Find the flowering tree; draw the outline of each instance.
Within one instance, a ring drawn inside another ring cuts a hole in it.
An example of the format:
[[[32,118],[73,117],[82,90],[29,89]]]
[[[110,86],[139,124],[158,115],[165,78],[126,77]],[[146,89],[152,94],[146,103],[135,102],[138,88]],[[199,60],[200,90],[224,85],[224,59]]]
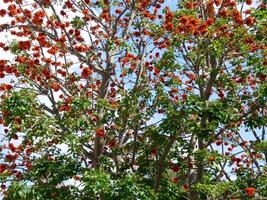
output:
[[[267,97],[266,22],[267,15],[265,3],[260,2],[227,0],[193,1],[172,1],[172,7],[162,0],[28,0],[2,0],[0,12],[1,19],[0,30],[1,38],[7,37],[0,44],[2,54],[0,58],[1,96],[0,122],[2,126],[2,134],[0,172],[2,193],[5,199],[192,199],[263,199],[266,195],[267,177],[266,173],[267,145],[265,140],[267,115],[266,95]]]

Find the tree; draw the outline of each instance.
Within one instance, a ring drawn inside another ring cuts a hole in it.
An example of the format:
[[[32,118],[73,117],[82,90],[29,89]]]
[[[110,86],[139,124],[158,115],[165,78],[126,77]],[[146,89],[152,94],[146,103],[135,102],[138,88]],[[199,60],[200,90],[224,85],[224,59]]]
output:
[[[7,34],[7,40],[0,43],[2,53],[9,53],[7,58],[2,57],[0,61],[0,76],[4,82],[0,85],[1,97],[1,116],[0,121],[3,126],[3,139],[0,169],[4,199],[209,199],[254,198],[263,199],[266,194],[266,160],[267,144],[265,140],[266,122],[267,71],[266,64],[266,3],[255,4],[251,0],[241,1],[176,1],[171,7],[162,0],[81,0],[75,1],[39,0],[3,0],[0,12],[3,22],[0,26],[1,35]]]

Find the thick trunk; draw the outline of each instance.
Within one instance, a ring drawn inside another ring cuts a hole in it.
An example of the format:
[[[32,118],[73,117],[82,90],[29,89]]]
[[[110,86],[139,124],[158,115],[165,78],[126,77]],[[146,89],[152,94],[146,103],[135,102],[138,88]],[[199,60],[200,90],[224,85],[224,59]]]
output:
[[[195,169],[189,169],[188,173],[188,177],[189,193],[189,199],[192,200],[200,200],[200,196],[199,193],[193,190],[192,185],[203,182],[204,171],[204,167],[205,167],[204,163],[199,161],[195,159],[193,161],[196,162]],[[205,148],[204,142],[203,139],[199,138],[198,139],[198,145],[195,145],[195,151],[197,150],[201,150]],[[189,159],[189,163],[192,162],[192,160]],[[196,143],[196,142],[197,141],[193,142]]]
[[[167,145],[165,148],[163,153],[159,159],[157,163],[155,174],[155,179],[154,188],[157,193],[158,191],[160,186],[160,182],[162,177],[162,171],[163,173],[165,159],[166,159],[169,153],[169,152],[175,141],[177,136],[177,134],[172,136],[171,136]]]
[[[201,160],[198,160],[194,158],[194,162],[197,164],[195,165],[196,169],[194,170],[189,170],[189,182],[188,180],[189,188],[189,199],[192,200],[200,200],[200,194],[197,192],[193,190],[191,186],[198,183],[202,183],[203,181],[205,165]],[[196,136],[193,136],[193,141],[191,142],[194,146],[194,152],[203,150],[206,148],[203,132],[204,134],[208,134],[210,133],[206,132],[208,121],[208,117],[204,115],[201,119],[201,125],[203,133],[200,134]],[[206,99],[205,104],[206,110],[208,107],[208,99],[207,101]]]
[[[197,164],[197,171],[196,182],[199,183],[203,182],[204,169],[205,165],[204,167],[204,162],[198,161]],[[203,139],[199,138],[198,141],[198,146],[199,150],[203,150],[205,148],[204,141]]]
[[[189,199],[192,200],[198,200],[199,198],[199,197],[198,193],[193,190],[192,185],[196,182],[197,176],[197,168],[193,168],[192,170],[189,166],[188,170],[188,174],[187,172],[188,178],[189,194]],[[191,141],[190,143],[193,147],[193,152],[197,151],[198,149],[197,143],[197,139],[196,135],[192,135]],[[195,158],[192,156],[188,156],[188,166],[195,162]]]
[[[93,166],[94,168],[98,168],[100,164],[99,161],[99,157],[100,157],[104,142],[104,138],[96,135],[95,137],[94,144],[94,155]],[[99,93],[99,98],[103,99],[107,98],[108,91],[110,80],[110,75],[108,74],[103,74],[102,77],[102,82],[100,86]],[[98,117],[97,126],[101,126],[102,120],[104,116],[104,111],[102,108],[98,110]]]

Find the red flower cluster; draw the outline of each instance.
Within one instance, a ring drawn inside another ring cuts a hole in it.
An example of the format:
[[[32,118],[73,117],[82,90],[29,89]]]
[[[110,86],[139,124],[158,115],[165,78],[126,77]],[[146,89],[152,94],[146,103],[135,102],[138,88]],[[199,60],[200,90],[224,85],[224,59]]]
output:
[[[33,24],[37,25],[41,25],[43,22],[43,18],[45,17],[45,13],[42,11],[37,11],[34,15],[32,22]]]
[[[48,47],[49,45],[49,44],[46,39],[46,37],[43,33],[39,33],[38,37],[36,38],[43,48],[44,47]]]
[[[112,139],[108,142],[108,146],[111,148],[112,148],[116,147],[117,143],[115,139],[114,138]]]
[[[49,69],[48,68],[44,68],[42,72],[42,75],[44,75],[46,79],[50,79],[52,76]]]
[[[245,1],[247,5],[251,5],[252,4],[252,0],[247,0]]]
[[[139,0],[139,4],[140,3],[142,8],[146,8],[151,2],[151,0]]]
[[[59,83],[54,82],[51,84],[51,88],[55,91],[56,91],[56,92],[60,90],[61,86],[61,84]]]
[[[194,16],[181,16],[179,20],[180,24],[177,28],[175,32],[177,33],[181,33],[183,32],[187,34],[190,33],[195,35],[201,33],[203,34],[207,32],[207,30],[206,29],[208,24],[212,24],[213,23],[212,18],[207,19],[210,21],[200,24],[200,20],[195,18]]]
[[[228,12],[226,9],[223,9],[219,10],[218,14],[222,17],[224,17],[224,18],[228,16],[229,13]]]
[[[7,168],[8,167],[7,164],[0,164],[0,174],[2,174]]]
[[[176,173],[177,172],[181,171],[180,170],[180,167],[177,165],[173,165],[172,167],[171,165],[171,170]]]
[[[12,85],[8,84],[1,84],[0,87],[0,91],[9,91],[13,88]],[[0,77],[1,77],[1,76],[0,75]]]
[[[234,9],[232,12],[232,16],[234,20],[237,24],[242,25],[243,24],[243,20],[240,13],[237,9]]]
[[[7,12],[6,11],[5,9],[0,9],[0,16],[3,17],[5,16]]]
[[[51,4],[51,0],[43,0],[42,2],[44,6],[49,6]]]
[[[251,16],[249,16],[245,21],[246,25],[251,26],[255,23],[255,19]]]
[[[108,23],[110,19],[110,16],[109,9],[103,9],[103,11],[100,16],[100,18],[104,19],[105,22]]]
[[[170,31],[172,31],[174,28],[174,24],[172,22],[174,15],[170,10],[168,10],[165,15],[165,20],[164,24],[165,30]]]
[[[103,128],[99,128],[101,129],[97,129],[95,130],[96,136],[102,138],[106,136],[105,131]]]
[[[169,22],[165,23],[165,29],[168,31],[172,31],[174,28],[174,26],[172,22]]]
[[[130,62],[138,58],[133,54],[129,53],[126,53],[124,58],[123,59],[119,59],[119,61],[122,61],[122,64],[125,65]]]
[[[254,197],[255,193],[256,193],[256,189],[252,187],[247,187],[249,188],[245,188],[245,192],[248,197]]]
[[[221,0],[214,0],[215,5],[218,6],[221,4]]]
[[[85,52],[89,51],[90,48],[88,46],[82,45],[78,45],[74,47],[76,51],[81,52]]]
[[[29,50],[31,46],[31,42],[29,41],[22,41],[18,42],[18,48],[21,50]]]
[[[7,154],[5,157],[7,162],[13,162],[17,159],[19,155],[17,154]]]
[[[189,2],[187,3],[186,3],[185,7],[190,10],[190,9],[194,9],[196,5],[197,4],[193,2]]]
[[[71,111],[71,105],[70,105],[72,101],[72,98],[67,98],[60,107],[59,110],[60,112],[67,111],[65,112]]]
[[[54,55],[59,51],[59,47],[55,46],[52,46],[47,52],[50,54]]]
[[[88,79],[88,76],[92,75],[93,72],[92,69],[91,69],[87,67],[88,68],[84,68],[81,74],[82,78],[86,79],[87,77]]]
[[[67,112],[71,110],[71,106],[69,105],[62,105],[61,107],[60,105],[59,111],[61,112],[66,111]]]
[[[153,13],[152,15],[148,10],[144,10],[146,11],[143,11],[143,15],[144,17],[149,19],[152,20],[156,19],[156,17]]]
[[[18,11],[15,4],[10,4],[8,7],[8,15],[12,17],[16,16],[18,13]]]

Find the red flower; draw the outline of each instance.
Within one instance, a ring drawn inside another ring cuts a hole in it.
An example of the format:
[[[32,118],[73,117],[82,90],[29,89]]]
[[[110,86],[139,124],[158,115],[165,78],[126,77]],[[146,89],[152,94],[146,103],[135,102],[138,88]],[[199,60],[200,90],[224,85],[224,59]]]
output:
[[[26,155],[31,155],[31,154],[33,150],[33,148],[29,148],[27,149],[26,150]]]
[[[151,151],[152,156],[153,155],[157,155],[157,149],[156,148],[152,148]]]
[[[15,120],[16,124],[21,124],[22,121],[20,117],[16,117]]]
[[[71,106],[69,105],[62,105],[59,109],[60,112],[66,111],[67,112],[71,110]]]
[[[168,11],[165,16],[166,20],[167,21],[171,21],[173,18],[174,14],[170,11]]]
[[[9,145],[9,149],[13,152],[17,151],[16,150],[16,148],[13,143],[10,143]]]
[[[179,172],[180,171],[180,167],[177,165],[175,165],[171,167],[172,171],[175,172]]]
[[[86,78],[92,74],[92,70],[89,68],[84,68],[81,74],[82,78]]]
[[[112,139],[108,142],[109,147],[112,148],[116,147],[116,140],[114,138]]]
[[[247,187],[249,188],[245,188],[245,192],[248,197],[254,197],[255,193],[256,193],[256,189],[252,187]]]
[[[4,78],[5,76],[4,72],[0,71],[0,78]]]
[[[183,189],[187,191],[189,189],[189,185],[187,184],[183,184]]]
[[[184,102],[185,101],[187,100],[187,94],[183,93],[185,94],[182,94],[182,98]]]
[[[50,54],[55,55],[59,50],[60,49],[56,46],[54,46],[50,48],[47,52]]]
[[[116,9],[115,12],[117,14],[121,14],[122,12],[122,10],[118,9]]]
[[[8,84],[3,84],[1,85],[0,86],[0,91],[9,91],[13,88],[12,85]],[[1,75],[1,72],[0,74]],[[1,77],[2,76],[0,76],[0,77]]]
[[[43,0],[43,5],[45,6],[49,6],[51,4],[51,0]]]
[[[41,25],[43,23],[43,19],[45,16],[45,12],[41,11],[37,11],[34,15],[32,22],[33,24],[37,25]]]
[[[29,41],[20,41],[18,44],[18,48],[21,50],[29,50],[31,46],[31,42]]]
[[[248,26],[252,26],[253,25],[255,21],[253,17],[249,16],[245,21],[245,22]]]
[[[229,14],[228,13],[227,10],[223,9],[222,10],[218,10],[220,11],[218,12],[220,16],[225,17]]]
[[[9,16],[11,16],[12,17],[17,15],[18,13],[17,14],[17,9],[15,4],[11,4],[8,6],[9,14],[8,12]]]
[[[52,75],[51,74],[48,68],[46,68],[42,71],[42,75],[44,75],[46,79],[50,79]]]
[[[75,180],[80,180],[81,178],[81,176],[76,175],[72,178]]]
[[[52,83],[51,86],[52,89],[57,92],[58,91],[60,90],[61,86],[59,83]]]
[[[26,162],[25,166],[30,170],[32,169],[32,164],[30,162]]]
[[[214,18],[208,18],[206,22],[206,23],[209,27],[210,25],[214,24]]]
[[[184,16],[179,19],[180,21],[180,23],[185,24],[187,23],[188,19],[188,18]]]
[[[199,20],[195,19],[196,18],[191,18],[189,22],[191,24],[194,26],[197,26],[199,24]]]
[[[263,74],[261,74],[258,76],[261,81],[265,81],[265,78],[266,80],[267,75]]]
[[[18,158],[18,154],[7,154],[5,157],[7,162],[13,162]]]
[[[165,25],[165,29],[168,31],[172,31],[174,28],[174,26],[172,22],[167,22]]]
[[[101,137],[101,138],[105,137],[106,133],[105,135],[105,130],[103,129],[96,129],[95,132],[97,137]]]
[[[178,184],[180,180],[179,181],[179,177],[174,177],[172,181],[177,184]]]
[[[3,17],[5,16],[7,12],[6,11],[5,9],[1,9],[0,12],[0,16]]]
[[[247,0],[245,1],[247,5],[251,5],[252,4],[252,0]]]
[[[215,0],[214,2],[216,6],[219,6],[221,4],[221,0]]]
[[[194,7],[194,3],[192,2],[190,2],[186,4],[186,8],[189,9],[193,9]]]
[[[5,164],[0,164],[0,175],[2,173],[7,169],[7,165]]]

